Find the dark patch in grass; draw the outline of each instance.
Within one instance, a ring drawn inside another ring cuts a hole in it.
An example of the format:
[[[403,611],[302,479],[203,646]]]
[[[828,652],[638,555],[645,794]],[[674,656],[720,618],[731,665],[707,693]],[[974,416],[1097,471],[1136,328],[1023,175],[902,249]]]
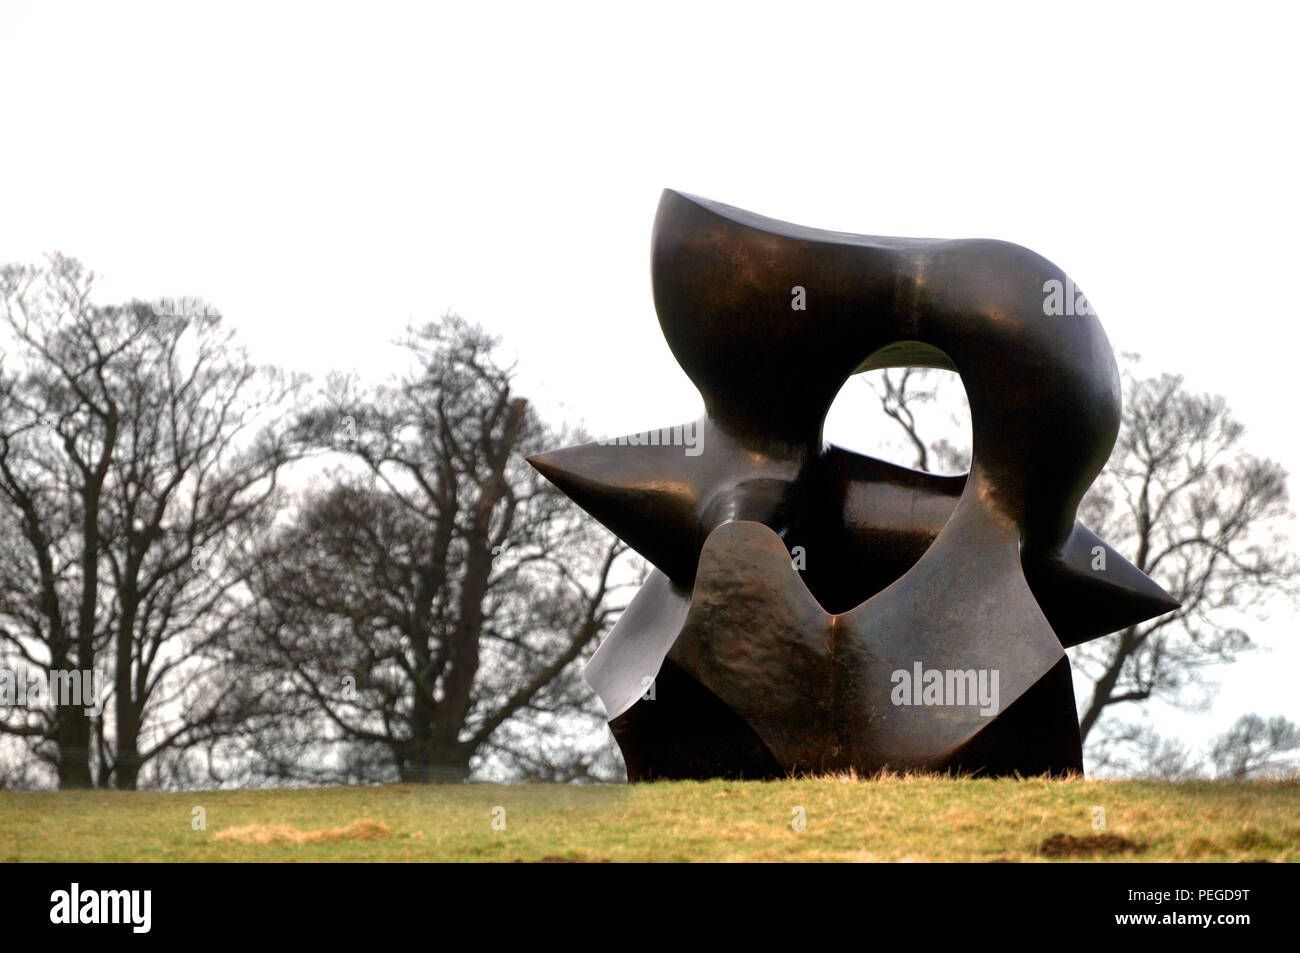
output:
[[[1254,827],[1247,827],[1232,839],[1233,846],[1241,850],[1253,851],[1258,850],[1278,850],[1285,846],[1266,833]]]
[[[1043,855],[1056,857],[1073,856],[1088,856],[1096,854],[1112,854],[1128,852],[1140,853],[1146,850],[1148,845],[1136,843],[1126,838],[1113,834],[1097,834],[1080,837],[1063,833],[1059,833],[1046,838],[1039,847]]]
[[[612,863],[608,858],[591,861],[552,855],[548,855],[538,860],[530,860],[516,859],[511,863]]]

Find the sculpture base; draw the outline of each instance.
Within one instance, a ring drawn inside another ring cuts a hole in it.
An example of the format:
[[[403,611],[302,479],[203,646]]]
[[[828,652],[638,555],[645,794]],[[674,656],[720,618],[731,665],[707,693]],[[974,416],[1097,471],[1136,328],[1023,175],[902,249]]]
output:
[[[929,765],[860,765],[832,759],[821,765],[782,766],[756,732],[736,713],[668,658],[655,680],[654,699],[642,699],[609,723],[625,760],[629,781],[729,779],[770,780],[800,774],[854,771],[867,776],[883,769],[968,774],[974,776],[1061,776],[1083,772],[1082,754],[1069,661],[1064,658],[991,723],[941,762]]]

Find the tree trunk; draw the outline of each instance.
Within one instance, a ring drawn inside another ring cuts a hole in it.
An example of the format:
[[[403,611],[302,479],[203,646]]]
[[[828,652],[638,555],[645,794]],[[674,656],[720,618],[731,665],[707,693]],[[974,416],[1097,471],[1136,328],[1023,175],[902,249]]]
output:
[[[459,751],[448,751],[444,749],[421,752],[399,763],[399,775],[402,782],[413,783],[462,783],[467,779],[469,772],[468,757],[466,753]]]
[[[115,676],[115,698],[116,748],[113,768],[114,786],[121,790],[135,790],[141,765],[138,751],[140,722],[139,712],[132,690],[133,639],[137,598],[131,586],[124,586],[120,598],[124,608],[123,616],[119,623],[116,641]]]
[[[1096,724],[1105,708],[1110,702],[1123,667],[1132,650],[1131,641],[1137,627],[1131,626],[1121,634],[1116,653],[1107,669],[1095,684],[1091,701],[1080,722],[1081,743],[1086,741],[1089,734]]]
[[[93,787],[90,766],[90,748],[91,742],[90,719],[83,707],[68,705],[59,707],[56,740],[58,747],[57,773],[59,789],[87,789]]]

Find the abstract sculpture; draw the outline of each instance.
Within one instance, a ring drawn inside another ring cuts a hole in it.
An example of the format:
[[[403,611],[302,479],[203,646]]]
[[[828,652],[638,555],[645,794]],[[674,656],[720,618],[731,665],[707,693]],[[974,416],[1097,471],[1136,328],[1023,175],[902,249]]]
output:
[[[1079,500],[1103,466],[1117,437],[1121,395],[1113,352],[1096,317],[1061,269],[1025,248],[998,241],[872,237],[800,227],[674,191],[663,192],[652,240],[652,288],[663,332],[678,362],[703,395],[707,414],[697,422],[534,456],[530,461],[543,475],[656,567],[591,661],[585,674],[605,704],[631,778],[782,777],[792,773],[891,769],[1036,774],[1083,770],[1067,647],[1178,607],[1160,587],[1074,519]],[[948,477],[910,470],[823,443],[823,420],[842,385],[855,372],[908,364],[960,372],[971,406],[973,453],[969,475]]]

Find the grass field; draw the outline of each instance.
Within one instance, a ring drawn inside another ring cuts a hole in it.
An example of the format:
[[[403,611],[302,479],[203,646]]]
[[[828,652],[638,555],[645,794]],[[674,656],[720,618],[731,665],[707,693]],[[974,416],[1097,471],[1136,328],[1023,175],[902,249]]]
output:
[[[948,861],[1300,861],[1300,783],[1187,783],[889,778],[876,780],[816,779],[773,782],[678,782],[619,787],[461,785],[169,793],[129,792],[0,793],[0,861]],[[1105,832],[1093,829],[1097,807],[1105,810]],[[195,830],[199,807],[207,828]]]

